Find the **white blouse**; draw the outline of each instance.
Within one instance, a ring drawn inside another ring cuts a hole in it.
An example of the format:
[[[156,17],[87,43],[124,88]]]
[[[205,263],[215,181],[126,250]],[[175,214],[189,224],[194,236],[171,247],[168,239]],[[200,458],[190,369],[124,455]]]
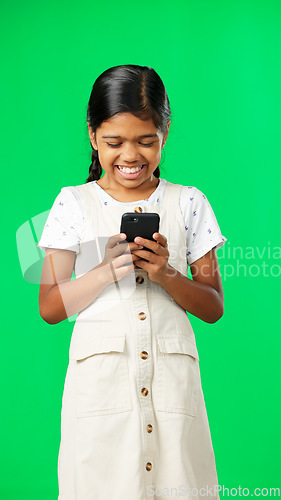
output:
[[[207,198],[200,190],[193,186],[183,186],[180,198],[180,206],[185,224],[186,239],[187,247],[187,262],[189,266],[198,259],[207,253],[213,248],[217,249],[224,245],[227,240],[222,234],[213,210]],[[85,221],[85,213],[82,199],[78,188],[74,186],[63,187],[56,198],[50,211],[40,240],[37,246],[44,250],[47,248],[66,249],[79,253],[80,238],[82,234]],[[122,203],[114,199],[102,188],[97,183],[97,181],[92,181],[93,189],[96,189],[99,197],[102,204],[111,206],[118,205],[132,205],[133,209],[137,202],[147,206],[161,205],[167,180],[159,177],[159,183],[156,189],[148,199]]]

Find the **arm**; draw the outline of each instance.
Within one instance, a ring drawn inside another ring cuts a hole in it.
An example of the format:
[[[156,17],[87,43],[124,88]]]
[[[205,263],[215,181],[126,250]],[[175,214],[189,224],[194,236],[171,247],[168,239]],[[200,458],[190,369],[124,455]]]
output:
[[[169,254],[166,237],[158,233],[154,233],[153,237],[157,242],[138,237],[134,241],[152,250],[152,253],[145,250],[135,250],[132,252],[140,258],[133,263],[146,270],[150,279],[155,282],[159,283],[182,308],[199,318],[208,323],[214,323],[222,317],[224,309],[224,303],[222,283],[215,249],[213,249],[192,264],[190,267],[193,279],[192,280],[179,272],[168,263]],[[142,261],[142,257],[148,260],[149,262]]]
[[[190,266],[192,276],[192,280],[179,272],[172,268],[170,275],[164,275],[160,283],[167,292],[181,307],[195,316],[208,323],[214,323],[222,317],[224,310],[224,300],[222,284],[216,252],[214,248],[205,255],[199,259]]]
[[[97,266],[79,278],[71,280],[72,273],[74,266],[75,256],[75,252],[68,250],[46,249],[42,272],[39,294],[39,311],[42,318],[49,324],[55,324],[81,311],[91,304],[109,284],[116,280],[118,281],[134,270],[133,261],[138,257],[131,255],[131,250],[139,247],[134,243],[119,245],[127,235],[114,235],[109,238],[105,250],[104,260]]]
[[[74,265],[75,257],[75,252],[67,250],[60,250],[46,249],[42,272],[39,294],[39,311],[42,318],[49,324],[56,324],[84,309],[106,288],[110,281],[107,271],[101,264],[90,271],[81,277],[71,281],[71,277]]]

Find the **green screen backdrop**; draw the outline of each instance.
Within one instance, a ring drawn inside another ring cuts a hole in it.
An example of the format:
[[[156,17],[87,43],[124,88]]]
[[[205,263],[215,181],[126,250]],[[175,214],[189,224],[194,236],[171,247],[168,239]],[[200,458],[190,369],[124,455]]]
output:
[[[280,363],[281,333],[279,317],[281,273],[280,250],[280,219],[281,5],[278,0],[190,1],[97,2],[35,1],[18,2],[1,4],[1,94],[2,232],[1,411],[1,467],[0,494],[4,500],[49,500],[58,498],[57,461],[59,447],[61,402],[73,322],[66,321],[50,326],[41,319],[38,305],[39,283],[30,283],[24,279],[16,241],[17,231],[25,222],[49,210],[62,187],[84,183],[88,175],[91,153],[86,121],[87,104],[94,80],[107,68],[121,64],[137,64],[152,66],[163,79],[171,103],[172,121],[160,168],[162,177],[171,182],[195,186],[208,197],[227,243],[218,252],[225,297],[225,313],[216,324],[208,324],[190,315],[200,356],[201,377],[216,460],[219,484],[229,489],[248,488],[252,497],[256,488],[281,488]],[[32,253],[40,236],[36,230],[26,238],[27,253]],[[272,492],[263,490],[263,496],[278,496]]]

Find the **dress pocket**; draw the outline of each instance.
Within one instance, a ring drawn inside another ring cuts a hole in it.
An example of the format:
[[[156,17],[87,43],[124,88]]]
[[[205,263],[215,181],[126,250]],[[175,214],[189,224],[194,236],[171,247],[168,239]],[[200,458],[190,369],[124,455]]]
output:
[[[82,417],[115,414],[132,410],[132,403],[129,379],[128,364],[126,350],[126,338],[124,334],[123,336],[105,337],[95,337],[87,344],[75,349],[72,358],[76,360],[75,366],[76,378],[77,417]]]
[[[157,335],[157,346],[158,344],[155,374],[154,393],[155,409],[162,412],[185,414],[195,417],[197,414],[198,398],[201,385],[199,369],[199,358],[196,346],[192,341],[183,336],[170,337],[161,335]]]

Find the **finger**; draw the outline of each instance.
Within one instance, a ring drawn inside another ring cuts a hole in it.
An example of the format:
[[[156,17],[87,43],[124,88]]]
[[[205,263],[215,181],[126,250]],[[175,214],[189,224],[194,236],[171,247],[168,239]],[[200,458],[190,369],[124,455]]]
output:
[[[138,257],[130,253],[125,253],[121,255],[112,260],[112,265],[113,263],[114,268],[118,268],[129,263],[131,263],[138,259]]]
[[[155,246],[155,241],[149,240],[151,239],[147,239],[140,237],[136,237],[134,240],[135,243],[144,247],[149,248],[150,248],[152,251]]]
[[[134,250],[143,248],[143,246],[141,245],[139,245],[133,242],[129,242],[129,243],[125,241],[126,242],[120,242],[112,251],[115,255],[119,255],[123,253],[130,253]]]
[[[134,250],[132,253],[132,255],[137,256],[137,258],[145,259],[152,263],[155,263],[155,253],[147,250]]]
[[[158,242],[164,247],[168,246],[167,245],[167,238],[163,235],[159,233],[154,233],[153,236],[154,239]]]
[[[149,270],[148,269],[147,265],[149,265],[151,264],[141,259],[139,259],[133,262],[135,268],[137,265],[140,268],[145,270]]]
[[[130,251],[137,249],[139,249],[143,248],[143,245],[140,245],[134,242],[131,242],[129,243]]]
[[[120,280],[125,276],[129,274],[134,272],[134,264],[132,263],[129,264],[121,267],[117,269],[113,270],[112,275],[113,279],[115,282]]]
[[[156,254],[162,255],[163,253],[164,248],[159,242],[139,237],[137,237],[133,240],[137,243],[139,243],[145,247],[150,249],[151,250]]]
[[[121,241],[111,248],[107,248],[108,256],[110,256],[112,259],[117,257],[125,253],[130,253],[129,246],[127,242]]]
[[[123,242],[127,244],[129,243],[123,241],[126,240],[127,235],[124,233],[119,233],[119,234],[111,236],[108,240],[107,244],[108,248],[112,248],[118,244],[119,242]]]
[[[127,243],[129,242],[123,241],[121,242],[120,242],[112,249],[110,251],[112,258],[115,258],[125,253],[126,254],[130,254],[133,250],[143,248],[143,247],[133,242]]]
[[[129,242],[129,243],[125,241],[126,242],[122,242],[115,246],[118,250],[119,248],[123,251],[119,253],[129,253],[133,251],[134,250],[138,249],[142,249],[144,247],[141,245],[139,245],[133,242]],[[113,249],[113,253],[114,251],[116,249]]]

